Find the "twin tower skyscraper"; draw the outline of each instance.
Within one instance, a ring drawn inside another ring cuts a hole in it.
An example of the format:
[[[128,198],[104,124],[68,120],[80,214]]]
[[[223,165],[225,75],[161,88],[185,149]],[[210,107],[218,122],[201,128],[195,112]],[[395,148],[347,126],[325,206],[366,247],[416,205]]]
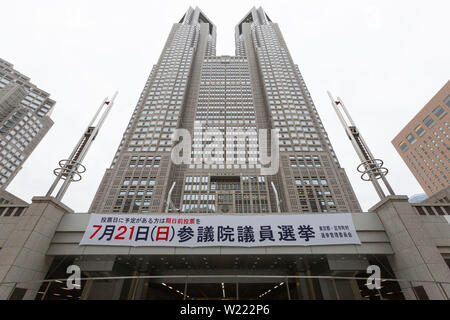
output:
[[[254,213],[361,212],[360,206],[344,170],[340,165],[297,65],[293,61],[278,25],[272,21],[262,8],[253,8],[235,27],[235,56],[216,56],[216,27],[199,8],[189,8],[180,21],[174,24],[158,61],[151,71],[111,165],[106,171],[90,208],[91,213],[163,213],[167,208],[172,213]],[[185,157],[187,152],[191,161],[176,162],[173,148],[178,143],[187,143],[188,148],[182,149]],[[179,132],[190,133],[189,138],[175,139]],[[261,161],[270,153],[271,163]],[[263,170],[270,165],[276,170]]]

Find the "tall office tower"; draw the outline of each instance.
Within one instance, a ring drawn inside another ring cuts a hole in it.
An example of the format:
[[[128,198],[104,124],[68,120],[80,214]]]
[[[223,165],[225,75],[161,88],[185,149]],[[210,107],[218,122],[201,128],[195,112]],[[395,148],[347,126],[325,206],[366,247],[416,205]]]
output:
[[[0,58],[0,189],[5,189],[21,168],[24,162],[42,139],[54,123],[49,116],[54,105],[56,102],[49,98],[49,94],[30,83],[30,79],[13,69],[12,64]]]
[[[127,213],[164,212],[169,192],[173,188],[170,198],[175,206],[170,206],[171,212],[197,213],[344,212],[361,212],[360,207],[344,170],[340,166],[298,67],[292,60],[278,25],[270,20],[262,8],[253,8],[235,28],[236,56],[216,56],[216,26],[198,9],[190,8],[179,23],[174,24],[159,60],[152,70],[110,168],[106,172],[90,208],[90,212],[116,212]],[[176,129],[184,129],[190,132],[192,162],[178,164],[171,159],[172,143],[171,138]],[[269,139],[266,146],[262,141],[262,137],[277,136],[271,129],[278,129],[279,149],[271,154],[277,158],[268,164],[263,156],[277,144]],[[270,171],[269,167],[277,169],[275,160],[279,160],[279,170]],[[262,129],[268,129],[268,134],[260,134]]]
[[[448,112],[450,107],[450,80],[436,94],[414,117],[400,132],[392,141],[392,143],[397,151],[425,192],[429,197],[444,190],[450,186],[449,157],[449,135],[450,129]]]

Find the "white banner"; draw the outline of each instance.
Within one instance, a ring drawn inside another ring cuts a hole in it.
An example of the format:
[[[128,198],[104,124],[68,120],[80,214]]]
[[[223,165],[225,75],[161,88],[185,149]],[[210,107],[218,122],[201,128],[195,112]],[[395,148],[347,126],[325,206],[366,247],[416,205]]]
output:
[[[273,246],[300,246],[350,244],[361,244],[354,227],[351,214],[306,214],[284,215],[253,215],[249,216],[225,215],[192,216],[182,215],[158,215],[104,214],[91,214],[89,224],[80,243],[82,245],[139,246],[201,247],[221,246],[244,247]]]

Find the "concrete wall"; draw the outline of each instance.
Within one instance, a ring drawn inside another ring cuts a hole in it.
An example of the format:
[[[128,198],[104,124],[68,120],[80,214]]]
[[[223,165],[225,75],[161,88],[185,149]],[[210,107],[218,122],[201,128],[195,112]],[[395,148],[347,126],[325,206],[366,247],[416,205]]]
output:
[[[204,248],[142,247],[82,246],[78,245],[91,216],[84,213],[75,214],[68,208],[53,198],[35,197],[32,203],[22,216],[0,217],[0,282],[20,282],[18,287],[26,289],[25,299],[33,299],[40,285],[39,281],[44,279],[53,257],[72,255],[87,258],[99,256],[132,255],[248,255],[252,254],[265,255],[278,255],[283,254],[302,255],[306,254],[347,255],[372,254],[387,255],[397,278],[412,280],[400,283],[407,299],[417,299],[413,287],[422,286],[430,299],[447,299],[450,294],[450,285],[436,285],[433,281],[450,283],[450,271],[442,256],[450,255],[450,226],[444,216],[421,216],[413,209],[406,196],[389,196],[372,208],[369,213],[352,213],[354,224],[362,245],[341,245],[298,247],[271,247],[245,248],[218,247]],[[0,285],[0,299],[7,299],[14,290],[14,285]],[[330,259],[330,268],[339,270],[347,266],[341,266],[344,262]],[[352,262],[352,268],[359,263]]]
[[[6,245],[5,244],[8,239],[12,234],[16,227],[19,221],[19,217],[10,216],[8,217],[1,217],[0,215],[0,253],[2,248]]]
[[[0,300],[8,299],[14,291],[16,287],[26,289],[23,299],[34,299],[35,296],[41,284],[40,281],[44,279],[47,273],[53,258],[47,254],[47,252],[55,231],[63,215],[73,211],[52,197],[35,197],[23,216],[20,216],[12,231],[11,232],[12,225],[5,228],[6,232],[10,232],[8,239],[4,243],[0,253],[0,284]]]
[[[416,294],[413,288],[422,286],[430,299],[450,299],[450,271],[439,250],[438,243],[447,251],[450,238],[448,232],[450,231],[449,226],[444,217],[440,216],[419,216],[408,201],[408,196],[389,196],[368,211],[375,211],[382,221],[395,254],[390,257],[390,262],[397,278],[415,280],[410,282],[402,282],[401,286],[407,299],[416,299]],[[446,282],[447,284],[439,285],[422,281]]]

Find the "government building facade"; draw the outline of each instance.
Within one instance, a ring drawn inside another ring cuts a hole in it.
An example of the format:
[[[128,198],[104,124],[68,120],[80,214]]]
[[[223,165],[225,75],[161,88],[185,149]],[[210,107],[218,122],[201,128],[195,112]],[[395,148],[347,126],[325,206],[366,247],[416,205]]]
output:
[[[293,61],[278,25],[272,21],[262,8],[253,8],[235,27],[235,56],[216,56],[216,27],[199,8],[189,8],[179,22],[174,24],[158,61],[151,71],[110,167],[106,170],[88,213],[76,213],[53,197],[35,197],[31,204],[4,204],[0,211],[0,299],[230,299],[234,300],[295,299],[449,299],[450,277],[448,264],[450,253],[449,203],[410,204],[406,196],[387,196],[366,212],[362,211],[345,171],[340,165],[298,66]],[[65,281],[74,272],[79,272],[82,281],[73,288]],[[374,273],[379,280],[371,286],[369,279]]]

